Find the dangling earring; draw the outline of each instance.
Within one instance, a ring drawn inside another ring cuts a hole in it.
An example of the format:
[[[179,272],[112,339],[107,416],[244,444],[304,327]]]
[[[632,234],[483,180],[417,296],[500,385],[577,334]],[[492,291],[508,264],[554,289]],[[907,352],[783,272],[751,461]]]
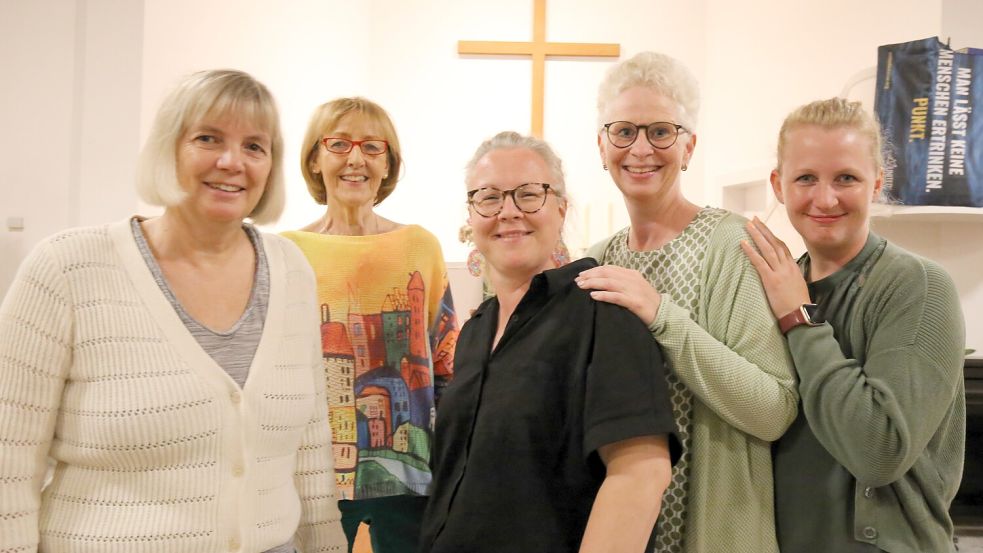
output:
[[[683,164],[681,168],[682,171],[687,171],[688,167],[688,165],[687,164]]]
[[[484,262],[483,255],[476,249],[470,250],[467,260],[467,267],[470,274],[475,277],[480,277],[482,273],[482,266]]]
[[[483,255],[476,249],[470,250],[467,260],[467,267],[470,274],[475,277],[480,277],[482,273],[482,267],[484,260]]]
[[[466,264],[468,270],[471,275],[477,278],[481,277],[484,260],[483,256],[477,248],[473,248],[469,253]],[[468,222],[459,229],[459,241],[466,244],[473,244],[473,229]]]
[[[602,166],[603,170],[607,171],[608,169],[608,167],[606,163],[602,163]]]
[[[558,268],[563,266],[570,262],[570,254],[568,249],[562,239],[557,244],[551,254],[551,259],[555,268]]]

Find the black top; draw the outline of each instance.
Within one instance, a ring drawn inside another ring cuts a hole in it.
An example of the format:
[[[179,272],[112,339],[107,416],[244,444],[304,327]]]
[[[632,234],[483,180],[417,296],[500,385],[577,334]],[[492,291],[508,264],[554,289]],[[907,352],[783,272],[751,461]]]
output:
[[[776,532],[782,553],[871,553],[883,551],[876,546],[854,539],[855,534],[862,531],[854,523],[854,499],[856,479],[822,444],[812,430],[800,400],[798,416],[783,437],[774,443],[772,448],[774,459]],[[868,352],[853,352],[849,338],[856,313],[855,305],[868,274],[884,252],[887,241],[871,233],[860,253],[836,272],[820,280],[808,283],[810,299],[818,305],[820,318],[832,325],[840,350],[845,358],[863,360]],[[799,261],[804,274],[809,275],[809,256],[805,253]]]
[[[593,259],[584,259],[537,275],[517,307],[494,351],[490,352],[498,318],[498,303],[495,297],[484,302],[460,331],[454,362],[455,378],[444,393],[436,421],[433,488],[423,524],[421,551],[433,553],[464,553],[518,551],[576,552],[579,546],[595,495],[606,473],[597,451],[601,446],[640,436],[669,434],[673,463],[679,454],[660,350],[644,324],[625,308],[593,300],[573,282],[578,273],[597,264]]]

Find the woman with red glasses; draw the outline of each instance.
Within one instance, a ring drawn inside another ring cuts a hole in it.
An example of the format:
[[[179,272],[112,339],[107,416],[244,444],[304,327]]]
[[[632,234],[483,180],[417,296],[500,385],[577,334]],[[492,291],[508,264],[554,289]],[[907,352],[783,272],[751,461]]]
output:
[[[364,98],[338,98],[315,109],[302,144],[301,169],[313,200],[327,207],[323,216],[300,231],[283,233],[300,247],[315,270],[321,315],[321,331],[335,469],[343,525],[351,550],[359,523],[368,522],[375,553],[415,551],[431,475],[429,466],[436,402],[452,375],[457,328],[443,257],[437,238],[420,226],[399,224],[379,216],[373,208],[391,194],[397,182],[402,161],[399,142],[392,121],[383,108]]]

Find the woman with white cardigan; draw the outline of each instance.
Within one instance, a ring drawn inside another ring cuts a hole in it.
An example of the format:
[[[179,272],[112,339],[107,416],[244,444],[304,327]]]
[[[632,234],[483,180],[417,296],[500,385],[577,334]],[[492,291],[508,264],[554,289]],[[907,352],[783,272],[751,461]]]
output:
[[[302,254],[287,239],[259,233],[245,218],[261,223],[277,219],[283,204],[282,143],[276,106],[267,88],[247,74],[236,71],[206,71],[187,76],[163,103],[142,156],[139,187],[143,200],[166,207],[161,217],[136,217],[104,226],[68,230],[42,241],[27,258],[0,308],[0,552],[66,552],[276,552],[341,550],[345,543],[336,508],[312,272]],[[42,491],[49,458],[53,460],[53,478]]]

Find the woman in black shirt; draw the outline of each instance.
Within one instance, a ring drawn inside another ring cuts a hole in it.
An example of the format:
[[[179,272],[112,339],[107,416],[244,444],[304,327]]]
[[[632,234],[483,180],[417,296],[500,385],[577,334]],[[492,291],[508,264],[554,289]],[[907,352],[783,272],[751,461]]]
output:
[[[678,448],[663,371],[663,358],[645,326],[625,308],[593,300],[573,282],[579,272],[597,264],[589,258],[557,268],[554,260],[567,206],[560,161],[544,141],[511,133],[501,133],[481,145],[467,168],[469,222],[495,296],[482,304],[462,330],[455,352],[456,377],[444,394],[437,416],[433,491],[424,521],[423,552],[579,551],[642,551],[651,535]]]

